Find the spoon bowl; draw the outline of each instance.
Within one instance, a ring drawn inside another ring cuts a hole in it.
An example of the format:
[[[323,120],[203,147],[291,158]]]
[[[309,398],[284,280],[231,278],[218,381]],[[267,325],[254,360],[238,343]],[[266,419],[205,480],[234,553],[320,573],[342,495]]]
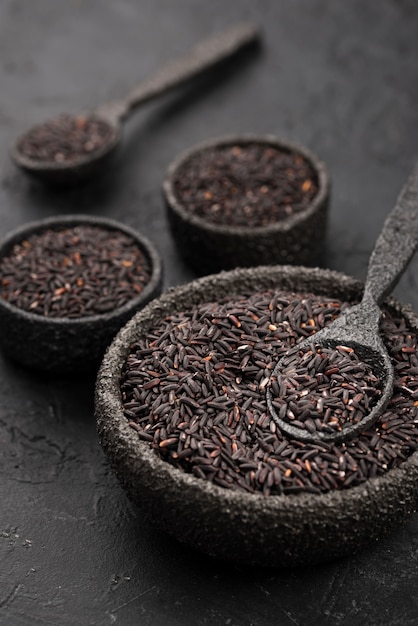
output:
[[[123,99],[103,105],[84,116],[90,120],[99,120],[107,125],[111,130],[105,142],[96,150],[85,152],[66,161],[43,160],[27,156],[22,149],[23,141],[33,129],[31,129],[19,137],[10,147],[10,156],[13,162],[26,173],[54,185],[65,185],[78,182],[98,173],[113,155],[121,140],[123,122],[139,105],[156,97],[174,88],[233,55],[243,48],[258,41],[260,34],[258,29],[253,24],[239,23],[222,32],[214,35],[204,40],[184,56],[173,60],[150,77],[141,83]],[[45,122],[46,127],[51,119]]]
[[[379,341],[367,343],[367,338],[363,337],[361,343],[353,340],[353,336],[342,331],[344,327],[340,322],[346,321],[346,317],[343,313],[331,326],[320,331],[312,338],[308,338],[297,345],[294,351],[290,351],[279,360],[272,373],[272,379],[276,379],[280,374],[286,360],[292,352],[301,353],[306,349],[317,352],[324,348],[328,348],[334,351],[342,347],[348,351],[354,351],[361,361],[370,367],[373,373],[379,381],[383,381],[380,398],[373,405],[371,410],[358,423],[348,423],[333,432],[324,432],[320,430],[313,431],[294,426],[290,421],[281,418],[275,407],[271,388],[266,389],[266,398],[269,411],[279,428],[290,436],[303,441],[311,441],[315,440],[333,442],[343,441],[352,437],[370,427],[384,411],[392,394],[394,381],[394,375],[393,366],[387,350],[383,342]]]
[[[100,172],[113,157],[120,143],[122,136],[122,126],[116,123],[110,118],[95,114],[93,118],[105,123],[111,130],[108,140],[102,147],[93,153],[80,154],[70,162],[48,161],[39,161],[24,154],[21,147],[27,133],[18,137],[10,148],[10,156],[13,162],[23,171],[30,176],[37,178],[50,185],[64,185],[75,184]]]

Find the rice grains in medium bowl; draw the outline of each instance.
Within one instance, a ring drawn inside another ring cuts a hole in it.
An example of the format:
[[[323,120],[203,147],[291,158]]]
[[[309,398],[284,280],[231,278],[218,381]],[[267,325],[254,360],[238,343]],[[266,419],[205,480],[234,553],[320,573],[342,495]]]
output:
[[[362,284],[348,276],[327,270],[285,266],[242,269],[205,277],[167,292],[136,315],[116,336],[105,356],[96,385],[96,411],[101,444],[128,495],[158,525],[174,537],[218,558],[267,566],[287,566],[324,561],[352,553],[394,528],[416,509],[418,498],[418,355],[417,340],[418,319],[408,308],[391,299],[385,304],[381,330],[395,367],[396,383],[392,400],[377,424],[346,443],[302,442],[282,434],[267,411],[265,391],[272,368],[282,353],[335,318],[349,304],[361,298]]]
[[[114,220],[84,215],[68,215],[29,223],[9,234],[0,245],[0,347],[5,354],[23,365],[42,371],[60,373],[85,372],[98,367],[105,350],[118,330],[142,307],[161,292],[162,264],[154,245],[137,231]]]
[[[326,228],[330,186],[329,177],[326,167],[314,154],[304,147],[269,136],[245,135],[241,136],[228,136],[203,143],[181,154],[169,166],[163,185],[169,223],[180,253],[186,262],[201,273],[266,264],[315,264],[322,252]]]

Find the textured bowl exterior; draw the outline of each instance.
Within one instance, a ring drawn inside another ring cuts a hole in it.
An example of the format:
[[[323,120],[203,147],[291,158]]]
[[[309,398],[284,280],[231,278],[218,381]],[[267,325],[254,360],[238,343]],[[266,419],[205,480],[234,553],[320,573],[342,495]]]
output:
[[[133,237],[147,257],[152,268],[151,279],[140,295],[134,298],[125,305],[107,313],[73,319],[65,318],[48,318],[22,310],[0,298],[0,348],[8,357],[25,366],[39,371],[58,373],[79,373],[97,369],[107,346],[121,327],[139,310],[153,298],[161,294],[162,276],[162,264],[158,253],[151,242],[136,231],[114,220],[84,215],[68,215],[29,223],[9,234],[0,245],[0,259],[10,253],[14,245],[32,235],[48,229],[57,230],[82,224],[97,226],[111,230],[119,230]]]
[[[329,270],[292,266],[241,269],[205,277],[168,291],[136,315],[118,334],[105,355],[96,384],[96,414],[100,442],[116,474],[130,497],[154,523],[181,541],[220,559],[265,566],[285,567],[331,560],[354,552],[371,543],[395,527],[415,511],[418,504],[418,452],[382,477],[370,479],[360,486],[319,495],[307,494],[272,496],[255,495],[227,490],[175,468],[159,458],[146,444],[140,441],[123,416],[119,386],[120,373],[131,343],[143,335],[165,315],[199,303],[238,293],[246,293],[277,287],[288,290],[305,291],[352,300],[359,298],[362,292],[362,283],[345,275]],[[393,300],[387,300],[391,307],[406,317],[413,328],[418,328],[418,319],[408,308]]]
[[[245,135],[241,136],[228,136],[203,143],[179,155],[170,165],[163,183],[163,191],[165,199],[169,224],[180,254],[187,263],[201,274],[242,267],[247,267],[268,264],[298,264],[311,265],[317,261],[322,251],[325,237],[330,190],[329,176],[325,165],[311,152],[304,147],[270,136]],[[244,146],[253,143],[259,143],[277,148],[283,151],[299,153],[310,163],[317,175],[319,188],[316,196],[307,208],[301,212],[271,225],[252,228],[215,225],[186,211],[175,192],[173,183],[175,174],[181,166],[196,154],[209,148],[236,145]]]

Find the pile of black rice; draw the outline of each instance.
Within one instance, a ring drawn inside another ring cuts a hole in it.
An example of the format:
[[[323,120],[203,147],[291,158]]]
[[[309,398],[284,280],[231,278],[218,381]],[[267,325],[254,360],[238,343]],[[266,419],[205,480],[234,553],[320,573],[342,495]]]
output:
[[[299,441],[282,433],[270,415],[266,403],[266,388],[271,382],[271,373],[278,359],[298,343],[333,321],[350,303],[318,295],[270,290],[251,295],[202,304],[167,317],[131,347],[122,373],[121,386],[124,414],[140,439],[148,444],[161,458],[186,472],[225,488],[266,495],[293,494],[302,492],[319,493],[348,488],[385,473],[405,461],[418,447],[418,358],[417,335],[403,317],[384,310],[381,323],[381,332],[395,368],[395,388],[387,409],[374,425],[350,441],[337,443]]]

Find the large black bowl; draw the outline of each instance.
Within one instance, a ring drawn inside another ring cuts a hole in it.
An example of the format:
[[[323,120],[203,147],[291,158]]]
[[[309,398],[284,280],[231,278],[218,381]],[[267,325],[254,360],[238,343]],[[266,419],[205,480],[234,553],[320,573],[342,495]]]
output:
[[[167,292],[135,316],[118,334],[105,355],[97,380],[96,391],[96,408],[98,428],[101,444],[113,468],[129,496],[158,525],[178,539],[221,559],[272,566],[290,566],[323,561],[349,554],[372,542],[394,528],[416,509],[418,501],[418,453],[414,453],[409,459],[380,477],[369,479],[359,486],[318,495],[306,494],[272,496],[254,495],[225,489],[175,468],[157,456],[128,425],[127,419],[123,416],[119,384],[122,367],[127,358],[130,344],[144,335],[166,315],[200,303],[236,294],[278,287],[287,290],[306,291],[351,301],[359,299],[363,285],[357,280],[333,271],[301,267],[279,266],[244,269],[208,276]],[[387,306],[405,317],[412,328],[418,329],[418,319],[407,307],[393,300],[387,300]]]

